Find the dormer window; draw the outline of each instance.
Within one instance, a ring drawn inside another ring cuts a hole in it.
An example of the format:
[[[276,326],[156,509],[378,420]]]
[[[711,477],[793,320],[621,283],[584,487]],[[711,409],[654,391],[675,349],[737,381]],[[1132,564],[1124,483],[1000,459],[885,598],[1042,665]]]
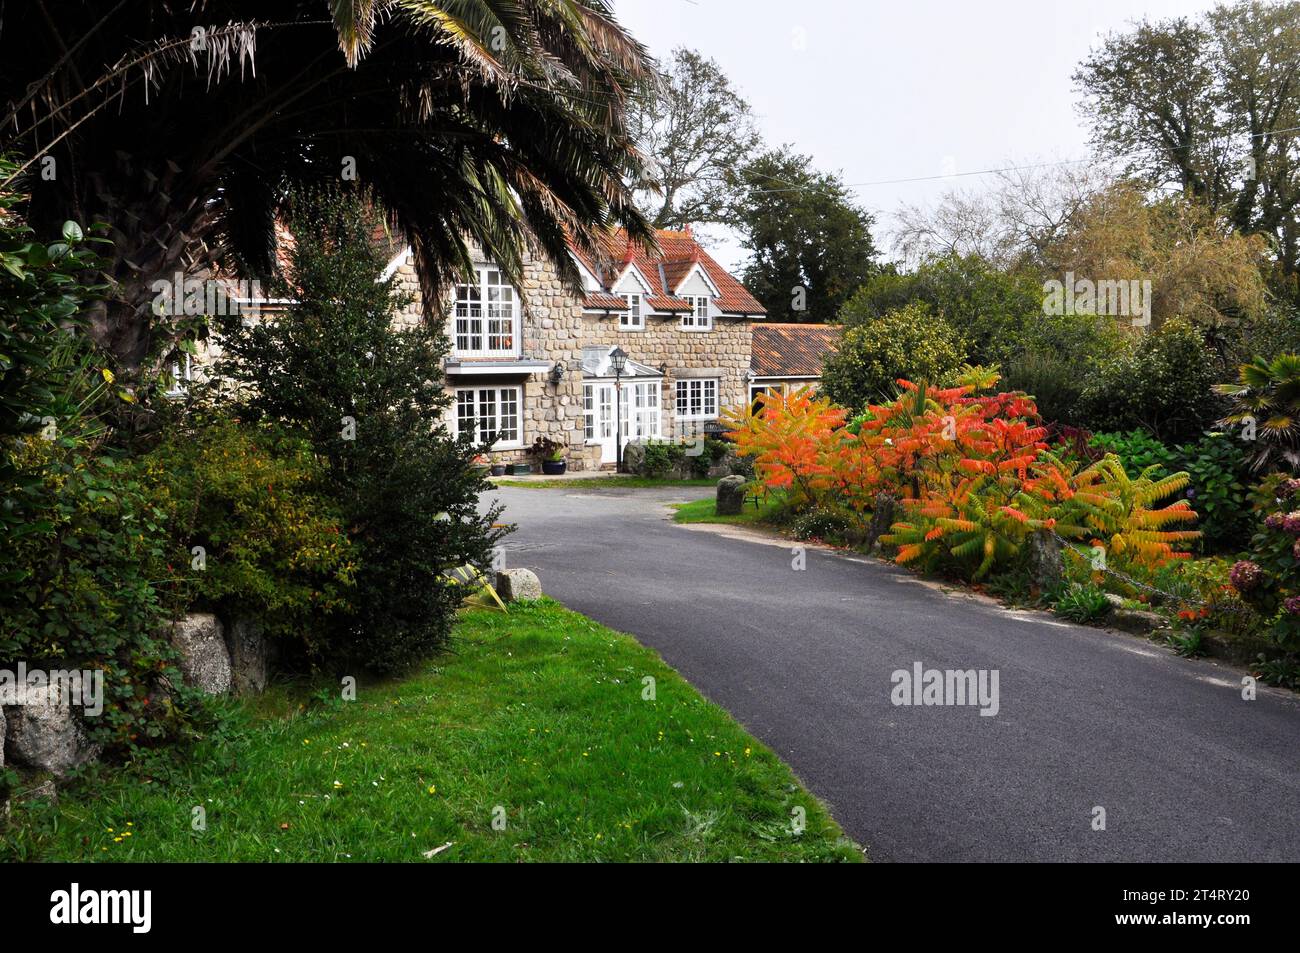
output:
[[[619,326],[623,329],[644,330],[645,324],[643,295],[638,293],[630,293],[625,296],[628,307],[627,313],[620,314]]]
[[[514,288],[508,283],[500,270],[489,265],[475,269],[473,283],[457,285],[454,312],[454,341],[456,355],[468,357],[518,357],[518,303]]]
[[[681,319],[681,328],[691,330],[711,330],[712,320],[710,312],[710,299],[706,296],[684,296],[686,300],[692,303],[692,311],[683,315]]]

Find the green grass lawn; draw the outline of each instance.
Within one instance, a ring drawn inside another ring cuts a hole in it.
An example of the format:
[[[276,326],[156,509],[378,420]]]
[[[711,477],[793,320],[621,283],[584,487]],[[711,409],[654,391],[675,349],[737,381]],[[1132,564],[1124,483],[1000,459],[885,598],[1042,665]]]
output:
[[[499,486],[538,488],[595,489],[674,487],[715,487],[718,481],[716,478],[693,479],[683,480],[661,479],[627,475],[571,479],[531,480],[500,478],[493,481]]]
[[[675,510],[674,521],[680,523],[758,524],[770,523],[780,510],[783,500],[778,494],[769,494],[767,498],[756,507],[751,503],[747,503],[739,515],[717,515],[715,498],[708,498],[672,505]]]
[[[510,615],[483,609],[466,611],[451,650],[420,673],[399,681],[360,685],[354,703],[337,699],[337,689],[273,689],[252,705],[231,702],[232,720],[220,734],[187,754],[179,768],[106,772],[64,792],[55,807],[36,800],[14,808],[0,851],[14,859],[81,861],[424,861],[426,852],[449,845],[431,858],[438,861],[845,861],[862,855],[780,760],[639,643],[546,599],[532,606],[511,605]],[[193,830],[193,807],[206,811],[206,830]],[[653,700],[644,699],[646,676],[655,679]]]

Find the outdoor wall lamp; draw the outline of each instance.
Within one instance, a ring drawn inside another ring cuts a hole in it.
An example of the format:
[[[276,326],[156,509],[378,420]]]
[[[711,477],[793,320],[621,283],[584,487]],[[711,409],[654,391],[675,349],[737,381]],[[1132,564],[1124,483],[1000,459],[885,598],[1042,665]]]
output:
[[[564,378],[565,372],[565,368],[564,364],[560,362],[556,362],[551,369],[550,376],[551,383],[558,386]]]

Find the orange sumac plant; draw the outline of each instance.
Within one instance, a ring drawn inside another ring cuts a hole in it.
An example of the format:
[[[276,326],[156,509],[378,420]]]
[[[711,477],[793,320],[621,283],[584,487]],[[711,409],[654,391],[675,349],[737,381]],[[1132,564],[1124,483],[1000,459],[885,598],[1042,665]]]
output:
[[[932,568],[944,566],[976,580],[1016,558],[1031,533],[1048,530],[1068,540],[1099,540],[1106,549],[1149,567],[1188,555],[1182,547],[1199,534],[1178,527],[1197,518],[1184,500],[1161,508],[1155,504],[1187,486],[1186,473],[1153,480],[1149,473],[1131,480],[1113,455],[1083,468],[1050,450],[1033,400],[1022,393],[977,394],[971,385],[937,390],[900,379],[903,394],[891,403],[870,406],[862,417],[846,422],[846,412],[806,390],[762,397],[756,409],[730,415],[731,435],[741,454],[754,457],[756,477],[773,489],[785,489],[796,507],[833,505],[866,518],[878,493],[886,492],[901,500],[906,514],[881,541],[897,547],[897,561]]]

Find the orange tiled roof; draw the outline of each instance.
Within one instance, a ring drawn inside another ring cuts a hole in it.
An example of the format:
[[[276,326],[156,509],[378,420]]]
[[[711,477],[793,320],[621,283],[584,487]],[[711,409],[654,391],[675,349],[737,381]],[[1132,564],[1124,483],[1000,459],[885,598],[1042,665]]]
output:
[[[634,264],[653,288],[646,301],[657,311],[689,311],[692,303],[675,295],[675,289],[698,262],[719,292],[715,303],[725,315],[764,316],[765,309],[740,282],[715,261],[699,244],[690,231],[655,230],[661,253],[653,256],[638,244],[629,242],[626,231],[618,228],[607,233],[593,258],[571,244],[572,253],[603,283],[603,291],[588,293],[586,306],[603,310],[619,310],[627,306],[620,297],[616,306],[609,303],[612,285],[623,273],[629,263]]]
[[[787,323],[757,324],[752,327],[752,346],[751,369],[755,377],[820,377],[826,355],[837,350],[840,328],[832,325]]]

